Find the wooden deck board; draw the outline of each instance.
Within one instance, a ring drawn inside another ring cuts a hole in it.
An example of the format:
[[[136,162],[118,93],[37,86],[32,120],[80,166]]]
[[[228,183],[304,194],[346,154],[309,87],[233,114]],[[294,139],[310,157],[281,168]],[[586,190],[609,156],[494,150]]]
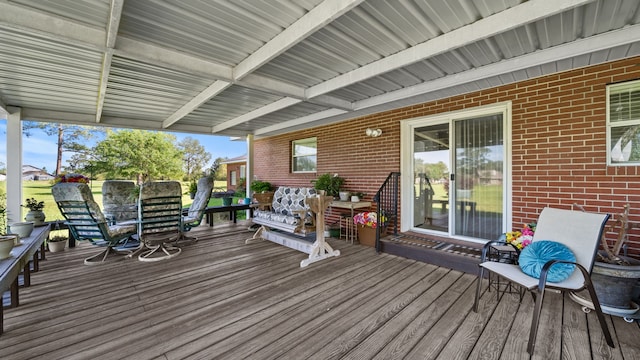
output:
[[[48,254],[39,272],[32,274],[32,286],[21,290],[21,306],[5,310],[5,332],[0,338],[0,359],[223,359],[370,359],[374,358],[439,359],[465,358],[492,359],[525,359],[533,302],[528,294],[520,304],[516,294],[506,294],[498,299],[495,290],[488,292],[484,284],[479,313],[472,312],[476,276],[386,254],[376,254],[372,248],[331,240],[331,245],[341,251],[341,256],[300,268],[298,263],[308,255],[265,241],[243,242],[252,235],[240,223],[234,227],[201,227],[191,232],[201,237],[198,242],[184,245],[182,254],[172,260],[155,263],[143,263],[130,259],[97,266],[84,266],[82,260],[100,250],[84,244],[61,253]],[[547,294],[545,301],[534,359],[640,359],[640,326],[606,314],[617,347],[612,350],[607,346],[594,313],[584,314],[579,305],[558,294]]]

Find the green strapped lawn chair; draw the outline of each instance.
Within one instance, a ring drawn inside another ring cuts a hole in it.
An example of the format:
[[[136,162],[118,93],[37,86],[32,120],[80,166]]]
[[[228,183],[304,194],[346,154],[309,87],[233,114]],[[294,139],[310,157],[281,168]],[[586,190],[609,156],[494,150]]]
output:
[[[137,231],[135,221],[125,222],[113,225],[109,225],[98,204],[94,201],[92,193],[87,184],[79,183],[58,183],[52,187],[52,193],[60,211],[64,217],[72,235],[79,241],[86,240],[96,245],[106,247],[103,251],[84,260],[84,264],[99,264],[107,261],[110,254],[126,254],[113,249],[119,243],[125,241]]]

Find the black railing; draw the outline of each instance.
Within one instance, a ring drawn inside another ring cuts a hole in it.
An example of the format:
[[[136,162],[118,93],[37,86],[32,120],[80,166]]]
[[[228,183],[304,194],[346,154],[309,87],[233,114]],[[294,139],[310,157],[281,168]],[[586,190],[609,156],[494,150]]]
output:
[[[376,251],[381,252],[380,232],[382,228],[387,228],[393,224],[393,231],[394,235],[398,235],[398,228],[399,184],[400,172],[391,172],[388,176],[372,200],[376,203],[377,218],[376,235]]]

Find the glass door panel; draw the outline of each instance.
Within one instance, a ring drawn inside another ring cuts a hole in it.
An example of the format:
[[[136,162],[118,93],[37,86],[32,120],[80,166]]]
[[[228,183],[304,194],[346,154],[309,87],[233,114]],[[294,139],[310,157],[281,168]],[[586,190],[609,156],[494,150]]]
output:
[[[455,150],[454,171],[455,202],[454,211],[454,235],[466,236],[483,239],[494,240],[498,238],[502,231],[503,218],[504,150],[504,127],[502,114],[492,115],[453,121]]]
[[[441,124],[414,128],[413,133],[413,195],[413,227],[432,230],[447,232],[449,228],[449,213],[448,209],[449,197],[450,149],[449,122]]]

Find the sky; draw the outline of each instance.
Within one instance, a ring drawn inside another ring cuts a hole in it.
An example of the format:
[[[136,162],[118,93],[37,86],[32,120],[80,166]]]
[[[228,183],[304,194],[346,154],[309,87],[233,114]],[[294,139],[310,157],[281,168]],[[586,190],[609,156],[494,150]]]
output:
[[[43,131],[39,129],[30,130],[31,136],[27,137],[23,135],[23,154],[22,165],[33,165],[38,168],[44,168],[50,173],[55,172],[56,160],[56,136],[49,136]],[[247,151],[246,141],[240,140],[230,140],[230,137],[226,136],[205,135],[181,133],[172,133],[179,141],[187,137],[191,137],[198,140],[203,147],[211,154],[211,163],[218,157],[227,158],[232,158],[245,155]],[[6,165],[7,163],[6,118],[0,118],[0,161]],[[66,160],[73,154],[69,153],[63,153],[63,167],[67,165]],[[91,143],[87,145],[93,146],[95,144]]]

